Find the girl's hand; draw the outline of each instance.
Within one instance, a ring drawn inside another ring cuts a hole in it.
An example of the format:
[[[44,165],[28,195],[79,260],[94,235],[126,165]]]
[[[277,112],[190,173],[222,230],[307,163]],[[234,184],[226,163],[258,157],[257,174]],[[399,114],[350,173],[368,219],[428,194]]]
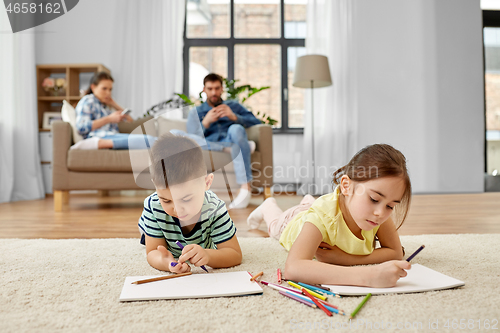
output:
[[[336,264],[342,264],[339,259],[343,259],[347,254],[336,246],[332,246],[324,242],[321,242],[316,251],[315,256],[318,261],[327,263]]]
[[[121,122],[124,117],[124,116],[121,115],[121,111],[114,111],[114,112],[107,116],[110,123],[117,123]]]
[[[207,265],[209,261],[209,255],[205,249],[200,246],[196,244],[190,244],[185,246],[182,252],[182,254],[179,258],[179,263],[184,263],[188,260],[193,264],[198,267],[203,265]]]
[[[189,265],[185,263],[182,264],[178,263],[175,267],[170,264],[176,262],[173,256],[165,247],[161,245],[157,247],[157,250],[162,254],[162,258],[166,264],[169,270],[174,273],[180,273],[189,272],[191,269]]]
[[[409,262],[402,260],[403,261],[392,260],[372,267],[373,269],[371,276],[371,280],[367,282],[370,287],[379,288],[383,288],[394,287],[396,283],[401,277],[405,277],[408,273],[404,269],[411,269],[411,265]]]
[[[319,246],[318,247],[319,249],[328,250],[333,250],[338,247],[330,245],[329,244],[325,242],[321,242]]]

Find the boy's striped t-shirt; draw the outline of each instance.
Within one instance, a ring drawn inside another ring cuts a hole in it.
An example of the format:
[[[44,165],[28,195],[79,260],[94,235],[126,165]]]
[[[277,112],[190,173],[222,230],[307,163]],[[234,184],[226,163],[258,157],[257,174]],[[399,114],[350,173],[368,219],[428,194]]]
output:
[[[227,211],[225,203],[215,195],[216,194],[209,190],[205,192],[204,202],[202,206],[199,221],[191,231],[185,235],[183,234],[179,220],[165,213],[160,203],[158,196],[156,192],[152,194],[144,200],[144,208],[139,222],[139,226],[146,235],[157,238],[164,238],[167,244],[167,248],[176,259],[181,255],[182,251],[174,242],[178,241],[185,246],[189,244],[197,244],[206,249],[216,249],[218,244],[222,243],[231,239],[236,234],[236,228]]]

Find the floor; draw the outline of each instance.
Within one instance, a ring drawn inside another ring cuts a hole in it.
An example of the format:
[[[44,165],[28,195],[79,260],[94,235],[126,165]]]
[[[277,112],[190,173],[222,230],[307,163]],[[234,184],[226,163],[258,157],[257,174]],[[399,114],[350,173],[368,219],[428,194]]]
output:
[[[97,193],[70,193],[69,210],[57,213],[53,212],[53,196],[48,196],[42,200],[16,202],[0,204],[0,238],[131,238],[138,237],[137,219],[141,216],[143,201],[146,195],[113,195],[101,198]],[[500,233],[500,192],[492,193],[430,195],[414,195],[408,218],[400,230],[400,235],[437,234],[489,233]],[[249,208],[229,211],[237,228],[237,237],[268,237],[266,227],[262,224],[259,230],[249,230],[246,221],[248,214],[263,201],[263,196],[253,196]],[[281,207],[286,209],[298,203],[302,197],[294,195],[283,195],[275,197]]]

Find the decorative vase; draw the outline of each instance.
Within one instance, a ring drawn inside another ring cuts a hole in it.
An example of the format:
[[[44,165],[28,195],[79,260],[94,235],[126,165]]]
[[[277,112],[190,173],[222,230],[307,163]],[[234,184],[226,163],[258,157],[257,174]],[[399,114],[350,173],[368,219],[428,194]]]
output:
[[[63,88],[59,89],[52,89],[51,92],[53,96],[61,96],[65,95],[65,89]]]

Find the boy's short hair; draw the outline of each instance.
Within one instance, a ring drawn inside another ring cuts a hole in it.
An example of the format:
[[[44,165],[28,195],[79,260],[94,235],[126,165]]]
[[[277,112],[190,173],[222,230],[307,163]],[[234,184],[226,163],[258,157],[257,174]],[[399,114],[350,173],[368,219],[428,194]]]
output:
[[[207,174],[207,170],[201,147],[195,142],[189,138],[168,133],[158,138],[152,148],[150,172],[152,181],[157,188],[167,188],[170,186],[186,182],[193,179],[201,177]]]
[[[223,80],[221,76],[217,74],[213,73],[211,73],[206,76],[205,77],[203,81],[204,87],[206,84],[206,82],[215,82],[217,81],[221,83],[222,86],[223,84]]]

